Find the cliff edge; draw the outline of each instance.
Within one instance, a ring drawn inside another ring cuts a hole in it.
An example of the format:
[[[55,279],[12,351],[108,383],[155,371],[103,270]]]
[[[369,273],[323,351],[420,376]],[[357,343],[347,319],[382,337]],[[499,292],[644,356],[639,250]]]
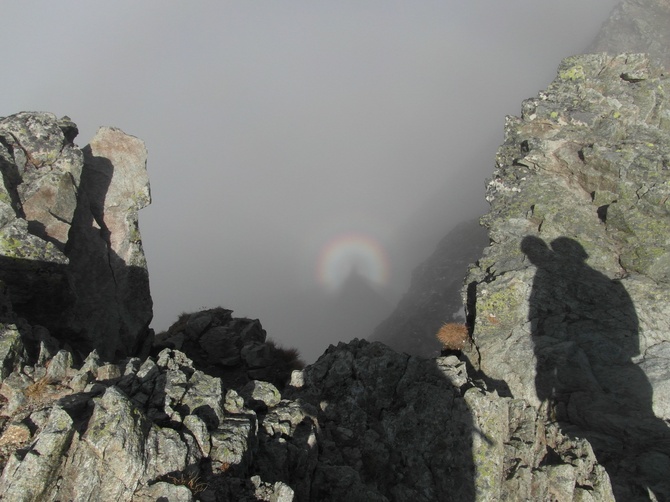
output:
[[[568,436],[588,439],[600,463],[607,468],[617,500],[645,499],[653,492],[659,500],[670,497],[670,430],[667,425],[670,415],[670,196],[670,82],[663,68],[651,63],[647,55],[629,54],[614,56],[599,54],[574,57],[564,60],[553,83],[536,97],[523,102],[521,117],[507,117],[504,143],[498,151],[495,172],[486,189],[491,211],[481,220],[488,229],[491,243],[467,276],[467,288],[463,293],[473,331],[473,348],[468,355],[475,365],[492,378],[506,381],[512,394],[539,409]]]

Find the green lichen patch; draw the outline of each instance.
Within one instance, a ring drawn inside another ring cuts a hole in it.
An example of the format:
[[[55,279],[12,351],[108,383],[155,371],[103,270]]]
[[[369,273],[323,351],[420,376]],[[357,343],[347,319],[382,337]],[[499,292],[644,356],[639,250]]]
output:
[[[581,65],[576,65],[571,67],[563,69],[559,71],[559,77],[563,80],[569,80],[573,81],[580,80],[584,80],[586,77],[583,66]]]
[[[507,332],[510,327],[514,325],[521,311],[527,303],[527,297],[528,285],[518,278],[507,279],[502,277],[490,284],[482,284],[477,295],[477,316],[476,323],[480,334],[484,335],[497,334]]]

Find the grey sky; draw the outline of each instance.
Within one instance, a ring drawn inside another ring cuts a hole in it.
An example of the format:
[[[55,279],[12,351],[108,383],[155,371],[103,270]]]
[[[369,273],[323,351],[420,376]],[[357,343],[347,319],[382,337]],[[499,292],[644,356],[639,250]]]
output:
[[[356,232],[378,241],[390,258],[391,275],[385,296],[396,300],[406,287],[410,272],[453,224],[487,210],[482,191],[502,135],[505,114],[518,114],[522,100],[535,94],[552,80],[561,58],[582,51],[592,40],[616,1],[612,0],[568,0],[370,1],[196,2],[100,1],[27,1],[4,4],[1,35],[4,63],[0,116],[24,110],[42,110],[70,116],[80,127],[79,146],[86,145],[100,125],[113,125],[146,141],[154,204],[141,213],[140,222],[150,273],[157,331],[167,328],[181,312],[220,305],[234,309],[236,315],[260,318],[269,335],[284,344],[298,346],[310,361],[336,340],[319,335],[318,330],[300,332],[301,317],[311,317],[302,299],[317,288],[315,269],[320,248],[336,235]]]

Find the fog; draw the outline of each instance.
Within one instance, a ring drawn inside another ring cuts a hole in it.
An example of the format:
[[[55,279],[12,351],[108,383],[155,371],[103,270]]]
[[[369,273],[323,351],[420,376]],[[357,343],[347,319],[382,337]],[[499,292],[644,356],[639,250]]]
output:
[[[140,225],[148,261],[154,307],[154,330],[163,331],[183,312],[222,305],[239,315],[260,319],[270,337],[287,346],[297,346],[307,361],[313,361],[331,343],[367,334],[391,310],[408,286],[411,270],[430,254],[437,242],[456,223],[485,213],[484,185],[493,168],[496,148],[502,142],[504,116],[518,114],[522,100],[533,96],[553,79],[560,60],[587,48],[616,2],[612,0],[528,0],[412,1],[370,0],[254,2],[84,1],[27,1],[3,4],[1,39],[4,61],[0,116],[32,109],[70,116],[81,129],[76,143],[84,147],[102,124],[115,126],[147,142],[153,204],[140,213]]]

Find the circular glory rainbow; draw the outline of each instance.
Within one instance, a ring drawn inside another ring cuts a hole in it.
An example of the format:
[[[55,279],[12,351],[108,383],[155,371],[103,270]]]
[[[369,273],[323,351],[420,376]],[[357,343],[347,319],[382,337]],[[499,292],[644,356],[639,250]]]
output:
[[[317,266],[317,282],[326,289],[332,291],[339,289],[348,277],[355,271],[375,285],[382,287],[388,283],[389,275],[389,260],[383,248],[377,240],[364,234],[356,233],[348,233],[333,238],[322,247],[319,256]]]

